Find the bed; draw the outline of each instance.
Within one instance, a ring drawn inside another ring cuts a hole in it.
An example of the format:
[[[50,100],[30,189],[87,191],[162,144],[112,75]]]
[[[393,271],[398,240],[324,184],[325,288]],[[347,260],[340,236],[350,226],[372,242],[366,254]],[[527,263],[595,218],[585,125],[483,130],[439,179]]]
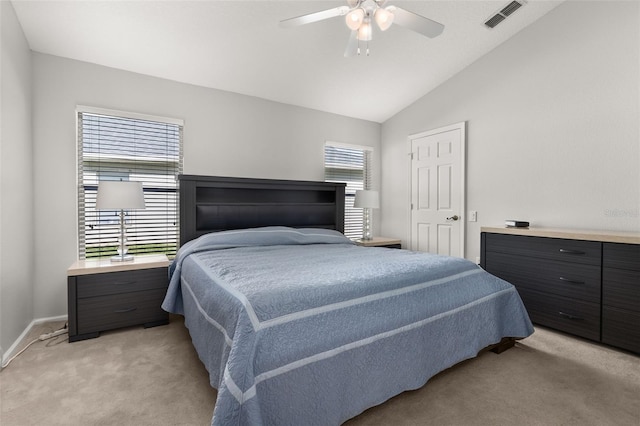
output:
[[[170,268],[170,284],[162,307],[169,312],[184,315],[195,349],[209,374],[211,384],[218,392],[211,425],[337,425],[407,390],[419,388],[439,372],[475,355],[487,348],[499,352],[534,332],[531,323],[515,288],[466,260],[404,250],[358,246],[343,236],[344,185],[332,183],[194,176],[180,176],[180,249]]]

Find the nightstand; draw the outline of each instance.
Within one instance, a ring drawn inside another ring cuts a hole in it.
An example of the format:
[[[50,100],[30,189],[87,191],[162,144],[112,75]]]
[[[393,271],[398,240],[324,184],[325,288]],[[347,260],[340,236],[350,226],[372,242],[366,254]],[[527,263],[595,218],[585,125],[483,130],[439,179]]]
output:
[[[370,240],[357,240],[354,242],[358,245],[368,247],[379,247],[394,248],[401,249],[401,240],[383,237],[374,237]]]
[[[160,308],[168,286],[168,269],[169,261],[165,255],[145,255],[135,257],[133,261],[125,262],[112,262],[108,259],[92,260],[78,260],[68,270],[68,306],[69,342],[98,337],[101,331],[141,324],[146,328],[169,323],[169,314]]]

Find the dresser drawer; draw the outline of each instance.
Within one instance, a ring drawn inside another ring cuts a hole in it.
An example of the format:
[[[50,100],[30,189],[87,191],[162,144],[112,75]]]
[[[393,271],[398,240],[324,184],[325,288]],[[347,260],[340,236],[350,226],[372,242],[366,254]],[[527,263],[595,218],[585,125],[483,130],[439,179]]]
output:
[[[600,305],[595,303],[579,301],[523,289],[517,289],[529,314],[532,322],[589,339],[599,341],[600,339]]]
[[[640,313],[640,271],[636,271],[607,268],[603,268],[603,279],[602,283],[603,289],[602,296],[603,305],[608,306],[621,308]]]
[[[89,275],[82,275],[77,277],[77,295],[78,299],[101,296],[156,289],[166,289],[168,285],[168,275],[167,268],[154,268],[150,269],[106,273]]]
[[[640,313],[613,308],[605,306],[602,315],[602,342],[608,344],[638,353],[640,353]]]
[[[518,289],[522,288],[600,304],[601,293],[600,278],[600,267],[592,265],[580,264],[543,259],[535,259],[495,252],[487,252],[485,262],[487,271],[515,285]]]
[[[640,244],[629,244],[603,243],[603,267],[608,268],[615,268],[640,272]]]
[[[601,243],[592,241],[570,240],[552,238],[486,233],[486,248],[487,252],[496,252],[534,258],[538,258],[601,266]]]
[[[168,321],[168,314],[160,307],[166,292],[166,288],[143,291],[79,299],[77,303],[78,335],[133,325],[163,321]]]

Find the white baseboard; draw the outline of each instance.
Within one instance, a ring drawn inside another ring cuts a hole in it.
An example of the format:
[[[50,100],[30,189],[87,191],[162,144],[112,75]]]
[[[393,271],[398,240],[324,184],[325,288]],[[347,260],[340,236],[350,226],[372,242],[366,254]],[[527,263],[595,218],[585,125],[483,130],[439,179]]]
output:
[[[25,329],[16,340],[9,348],[5,353],[0,348],[0,353],[2,356],[1,365],[5,365],[5,364],[11,357],[25,337],[27,336],[34,326],[49,322],[60,321],[68,321],[68,315],[62,315],[60,316],[34,319]]]

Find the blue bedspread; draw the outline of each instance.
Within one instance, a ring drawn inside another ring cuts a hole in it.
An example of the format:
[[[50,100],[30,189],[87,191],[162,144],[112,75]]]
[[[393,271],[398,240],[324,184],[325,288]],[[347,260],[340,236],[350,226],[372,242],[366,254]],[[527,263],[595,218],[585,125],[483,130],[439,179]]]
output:
[[[506,337],[524,338],[534,332],[531,323],[515,288],[466,260],[403,250],[356,246],[339,233],[326,230],[271,227],[206,235],[183,246],[171,267],[171,282],[162,308],[170,312],[183,314],[199,356],[209,372],[211,385],[218,390],[212,425],[336,425],[406,390],[419,388],[433,375],[461,361],[476,356],[479,350]]]

